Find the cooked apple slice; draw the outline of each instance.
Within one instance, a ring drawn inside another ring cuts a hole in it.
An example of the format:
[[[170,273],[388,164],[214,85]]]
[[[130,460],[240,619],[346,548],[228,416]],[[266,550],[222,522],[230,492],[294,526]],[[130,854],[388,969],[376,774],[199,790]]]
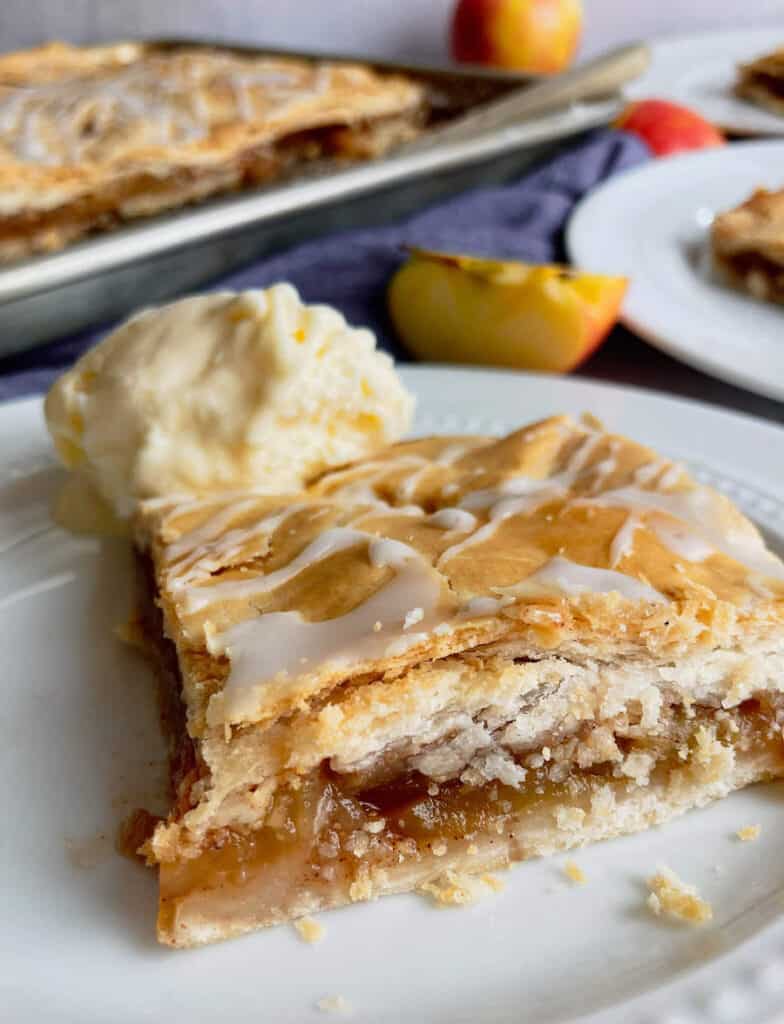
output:
[[[626,278],[583,273],[558,265],[532,265],[510,261],[500,261],[414,249],[408,262],[393,276],[388,293],[389,312],[404,344],[418,357],[434,361],[497,365],[528,369],[563,372],[573,369],[600,344],[616,320],[628,282]]]

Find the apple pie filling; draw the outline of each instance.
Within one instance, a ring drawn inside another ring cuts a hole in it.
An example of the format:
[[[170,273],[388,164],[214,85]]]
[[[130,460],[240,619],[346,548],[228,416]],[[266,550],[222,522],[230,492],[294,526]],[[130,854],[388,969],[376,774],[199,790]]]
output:
[[[777,701],[750,699],[730,711],[709,707],[671,707],[663,714],[658,732],[643,735],[630,719],[581,731],[553,748],[544,747],[519,759],[525,780],[517,786],[495,780],[472,786],[457,778],[438,783],[418,772],[409,772],[378,785],[364,786],[360,778],[340,775],[325,764],[306,778],[294,778],[278,789],[261,828],[244,831],[225,829],[207,837],[197,857],[161,865],[161,914],[173,914],[178,902],[199,892],[224,891],[252,883],[266,891],[265,901],[272,917],[285,916],[302,891],[328,892],[327,903],[343,902],[379,871],[403,865],[431,863],[435,876],[448,864],[467,862],[482,848],[482,857],[501,864],[533,854],[526,846],[526,830],[551,817],[565,831],[580,825],[591,812],[601,812],[602,801],[613,804],[640,787],[670,791],[694,773],[720,776],[730,758],[750,756],[767,761],[771,776],[784,769],[784,749],[780,724],[784,711]],[[597,753],[604,746],[608,760]],[[597,743],[597,728],[605,733]]]

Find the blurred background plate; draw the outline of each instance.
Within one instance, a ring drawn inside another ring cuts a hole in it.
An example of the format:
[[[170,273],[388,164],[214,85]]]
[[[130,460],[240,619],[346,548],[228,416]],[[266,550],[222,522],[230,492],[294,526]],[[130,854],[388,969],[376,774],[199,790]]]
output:
[[[662,98],[687,105],[727,131],[739,135],[784,135],[784,116],[778,116],[734,95],[733,88],[738,64],[749,62],[784,45],[784,20],[780,23],[752,29],[737,28],[729,31],[710,32],[659,39],[651,45],[652,60],[649,72],[625,89],[630,98]]]
[[[629,275],[631,282],[621,315],[626,324],[656,348],[721,379],[775,399],[784,400],[784,307],[755,299],[721,284],[712,269],[709,251],[709,229],[713,216],[744,201],[757,187],[780,188],[784,185],[784,141],[746,142],[656,161],[620,175],[598,188],[577,206],[567,228],[567,245],[572,261],[584,270]]]

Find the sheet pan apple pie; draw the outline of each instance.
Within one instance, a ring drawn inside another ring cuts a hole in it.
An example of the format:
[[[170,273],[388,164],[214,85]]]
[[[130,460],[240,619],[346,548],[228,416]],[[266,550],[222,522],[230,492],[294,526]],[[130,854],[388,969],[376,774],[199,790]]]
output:
[[[300,493],[284,497],[243,493],[148,501],[140,506],[135,527],[146,600],[138,625],[157,661],[171,741],[174,804],[142,847],[160,871],[159,938],[174,947],[206,943],[340,904],[408,890],[654,825],[755,781],[784,775],[784,565],[731,502],[644,447],[587,423],[556,416],[503,438],[441,437],[400,443],[357,463],[327,472]]]
[[[91,231],[278,177],[300,164],[322,156],[355,159],[378,155],[416,134],[424,121],[423,87],[403,76],[380,74],[364,65],[241,55],[228,50],[191,47],[171,49],[133,43],[81,48],[56,43],[0,57],[0,260],[12,260],[37,252],[57,249]]]

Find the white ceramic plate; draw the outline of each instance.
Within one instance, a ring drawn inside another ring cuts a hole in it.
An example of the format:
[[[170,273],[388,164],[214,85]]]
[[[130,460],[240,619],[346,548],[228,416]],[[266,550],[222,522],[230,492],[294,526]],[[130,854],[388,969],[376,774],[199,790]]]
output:
[[[577,206],[568,225],[567,244],[572,262],[583,269],[628,275],[632,282],[624,302],[622,318],[629,326],[656,347],[715,376],[767,396],[784,400],[784,307],[760,301],[723,285],[712,268],[709,249],[709,228],[713,216],[744,201],[756,187],[781,188],[784,184],[784,141],[743,143],[655,161],[616,177],[592,192]]]
[[[577,888],[562,874],[563,857],[521,865],[505,874],[506,890],[466,909],[435,909],[416,896],[397,897],[322,915],[328,936],[320,946],[308,947],[287,926],[203,950],[173,953],[154,942],[155,882],[153,875],[113,853],[110,837],[124,812],[160,793],[162,766],[153,684],[145,664],[111,635],[128,607],[130,554],[122,542],[74,538],[51,524],[47,508],[63,476],[51,457],[38,400],[0,406],[0,633],[2,641],[0,776],[3,780],[0,876],[4,883],[0,920],[0,1020],[30,1024],[139,1024],[164,1020],[253,1024],[329,1020],[314,1005],[323,996],[341,994],[353,1005],[353,1020],[375,1024],[559,1024],[585,1013],[592,1024],[759,1024],[784,1007],[784,923],[777,920],[784,907],[784,794],[778,786],[757,787],[656,831],[575,853],[588,884]],[[784,548],[784,430],[744,417],[648,393],[573,380],[490,372],[415,367],[404,374],[420,398],[418,431],[500,432],[550,412],[594,410],[613,426],[688,461],[701,478],[722,487],[762,525],[779,549]],[[659,922],[646,911],[644,879],[664,861],[714,902],[715,922],[699,930]],[[736,841],[736,829],[759,822],[763,833],[755,844]]]
[[[647,73],[626,88],[629,98],[662,98],[687,105],[727,131],[743,135],[784,135],[784,117],[776,115],[734,95],[733,90],[738,64],[749,62],[784,45],[784,22],[757,28],[705,33],[660,39],[651,44],[651,64]]]

